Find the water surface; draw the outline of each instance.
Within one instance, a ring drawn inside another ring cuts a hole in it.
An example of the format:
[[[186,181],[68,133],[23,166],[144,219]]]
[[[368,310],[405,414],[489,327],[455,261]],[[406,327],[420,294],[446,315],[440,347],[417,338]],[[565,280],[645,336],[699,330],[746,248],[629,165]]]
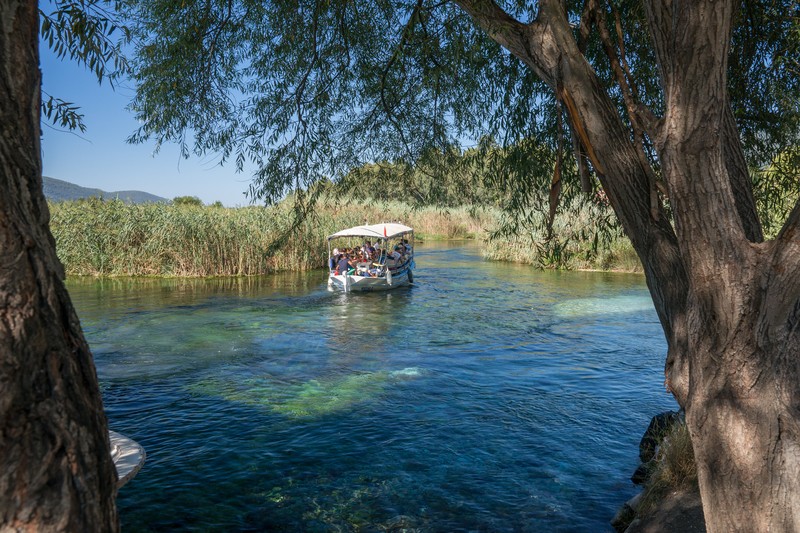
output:
[[[525,266],[483,262],[476,247],[452,245],[418,246],[416,286],[379,294],[328,293],[321,272],[243,279],[70,281],[69,287],[95,358],[111,428],[138,440],[149,453],[145,467],[119,494],[120,517],[125,531],[525,531],[612,531],[608,522],[620,505],[636,492],[628,478],[637,465],[638,441],[653,414],[676,407],[662,385],[665,342],[641,275],[543,272]]]

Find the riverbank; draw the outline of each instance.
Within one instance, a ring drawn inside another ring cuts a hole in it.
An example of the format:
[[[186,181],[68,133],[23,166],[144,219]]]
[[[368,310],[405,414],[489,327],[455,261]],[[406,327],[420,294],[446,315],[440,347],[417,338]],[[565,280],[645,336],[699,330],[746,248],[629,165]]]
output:
[[[298,225],[290,200],[268,207],[225,208],[216,206],[148,204],[134,205],[94,198],[88,200],[50,203],[51,229],[56,241],[58,254],[69,276],[119,277],[126,276],[184,277],[250,276],[318,268],[327,261],[326,237],[339,229],[377,220],[396,220],[414,227],[417,238],[424,241],[459,239],[472,239],[482,242],[484,259],[526,264],[548,269],[617,271],[634,272],[642,270],[628,240],[618,231],[595,223],[602,207],[576,204],[557,216],[553,235],[548,240],[537,222],[513,236],[494,235],[503,222],[503,213],[497,208],[469,206],[445,209],[432,207],[416,209],[402,202],[367,202],[328,199],[320,201],[311,215]]]
[[[626,533],[705,533],[706,529],[699,491],[695,489],[684,488],[675,490],[666,495],[656,506],[643,516],[637,517],[624,532]]]
[[[692,532],[705,531],[704,519],[697,478],[697,472],[691,440],[682,412],[667,411],[653,417],[639,444],[639,458],[641,463],[630,478],[634,483],[643,487],[642,491],[624,504],[610,522],[619,533],[670,533],[675,531]]]
[[[93,198],[81,201],[50,203],[51,229],[54,236],[58,255],[68,275],[104,277],[121,276],[192,277],[231,276],[252,276],[284,271],[303,271],[318,268],[327,262],[327,236],[342,228],[363,224],[365,220],[401,220],[415,228],[419,237],[430,240],[480,237],[494,222],[496,215],[490,210],[459,208],[444,212],[434,208],[414,210],[406,204],[389,202],[374,202],[368,205],[334,201],[320,202],[314,212],[298,225],[290,200],[274,206],[233,208],[189,205],[142,204],[135,205]]]

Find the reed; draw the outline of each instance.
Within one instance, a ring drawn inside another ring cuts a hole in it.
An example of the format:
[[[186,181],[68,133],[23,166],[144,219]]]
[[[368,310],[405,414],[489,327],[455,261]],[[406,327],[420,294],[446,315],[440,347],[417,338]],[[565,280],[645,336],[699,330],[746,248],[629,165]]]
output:
[[[534,211],[528,213],[525,228],[512,235],[496,236],[485,250],[484,255],[489,260],[511,261],[551,269],[580,270],[617,270],[629,272],[642,272],[641,264],[630,242],[618,228],[611,224],[600,222],[612,216],[609,207],[576,200],[565,206],[556,216],[552,228],[552,235],[548,237],[545,220],[546,213]]]
[[[404,202],[331,198],[323,197],[303,223],[296,225],[291,200],[269,207],[222,208],[188,204],[127,204],[120,201],[96,199],[51,203],[51,229],[56,240],[58,254],[69,276],[148,276],[171,277],[245,276],[283,271],[319,268],[327,262],[326,236],[343,228],[368,223],[396,221],[414,227],[417,238],[422,240],[475,239],[485,241],[500,225],[503,213],[495,207],[416,208]],[[599,207],[575,203],[555,218],[553,237],[548,240],[542,230],[535,229],[512,237],[500,237],[487,242],[485,255],[488,259],[517,262],[548,268],[641,271],[638,260],[626,238],[616,230],[603,234],[605,226],[596,223]],[[542,227],[540,215],[532,212],[533,228]]]
[[[89,276],[152,276],[175,277],[224,276],[250,276],[280,271],[318,268],[326,263],[327,253],[326,236],[343,228],[368,222],[399,221],[414,227],[421,239],[480,237],[495,218],[491,212],[461,208],[446,211],[433,208],[415,209],[401,202],[371,202],[322,199],[307,220],[297,226],[290,201],[269,207],[220,208],[192,205],[126,204],[118,200],[107,201],[93,198],[87,200],[51,203],[51,230],[56,240],[58,254],[68,275]]]

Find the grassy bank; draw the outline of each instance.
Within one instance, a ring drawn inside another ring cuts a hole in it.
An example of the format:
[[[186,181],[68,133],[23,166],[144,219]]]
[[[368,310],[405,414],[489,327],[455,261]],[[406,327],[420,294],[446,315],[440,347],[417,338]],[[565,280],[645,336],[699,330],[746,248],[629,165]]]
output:
[[[327,255],[326,236],[342,228],[370,222],[395,220],[413,226],[418,236],[425,239],[470,238],[481,237],[484,228],[490,227],[497,216],[482,210],[472,213],[467,209],[452,209],[446,212],[432,208],[415,210],[404,204],[392,202],[323,202],[317,206],[314,215],[296,228],[292,228],[293,214],[289,202],[270,207],[223,208],[186,205],[143,204],[133,205],[117,201],[90,200],[50,203],[52,231],[56,240],[58,254],[69,275],[108,276],[227,276],[256,275],[286,270],[304,270],[325,265]]]

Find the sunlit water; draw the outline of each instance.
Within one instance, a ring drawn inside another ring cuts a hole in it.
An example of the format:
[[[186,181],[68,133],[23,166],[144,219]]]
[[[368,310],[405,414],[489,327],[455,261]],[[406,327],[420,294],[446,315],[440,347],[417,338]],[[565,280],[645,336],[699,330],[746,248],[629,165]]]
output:
[[[70,281],[69,287],[94,354],[111,428],[134,438],[148,450],[146,467],[119,494],[120,515],[125,531],[201,530],[206,531],[612,531],[608,522],[620,505],[636,491],[628,478],[637,465],[638,442],[652,415],[676,407],[662,385],[665,342],[641,275],[541,272],[525,266],[483,262],[475,246],[435,245],[417,247],[416,286],[385,293],[342,295],[328,292],[321,272],[238,280],[143,280]]]

